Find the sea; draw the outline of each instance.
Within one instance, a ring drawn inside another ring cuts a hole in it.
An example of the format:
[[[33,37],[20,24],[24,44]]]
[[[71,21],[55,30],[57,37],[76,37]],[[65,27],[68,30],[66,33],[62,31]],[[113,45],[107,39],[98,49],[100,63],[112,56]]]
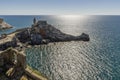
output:
[[[88,33],[90,37],[90,41],[86,42],[82,41],[76,41],[60,42],[50,43],[46,45],[40,45],[36,47],[36,46],[26,49],[25,52],[27,60],[27,64],[33,68],[39,71],[50,80],[120,80],[120,16],[118,15],[68,15],[0,15],[0,18],[2,18],[8,23],[12,25],[13,27],[12,29],[2,30],[1,29],[0,34],[7,33],[7,34],[12,32],[18,29],[29,27],[33,24],[33,20],[34,16],[37,20],[46,20],[47,22],[63,32],[71,35],[78,36],[82,34],[83,33]]]

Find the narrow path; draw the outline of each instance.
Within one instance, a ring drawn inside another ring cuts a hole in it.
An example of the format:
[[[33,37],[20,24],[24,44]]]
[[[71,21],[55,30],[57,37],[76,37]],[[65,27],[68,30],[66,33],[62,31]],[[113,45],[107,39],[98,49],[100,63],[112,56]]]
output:
[[[11,41],[12,41],[12,40],[16,33],[12,33],[12,34],[7,35],[7,37],[2,39],[0,39],[0,44],[5,43]]]
[[[25,70],[25,73],[32,78],[36,80],[46,80],[48,79],[44,77],[35,73],[34,74],[34,70],[32,70],[27,67]]]

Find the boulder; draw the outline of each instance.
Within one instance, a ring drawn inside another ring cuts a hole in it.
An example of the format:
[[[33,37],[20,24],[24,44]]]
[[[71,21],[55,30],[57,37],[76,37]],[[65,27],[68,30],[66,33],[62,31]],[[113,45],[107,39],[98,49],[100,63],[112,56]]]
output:
[[[24,43],[30,40],[30,36],[31,36],[30,32],[31,32],[29,28],[27,28],[20,31],[20,32],[16,34],[16,39],[17,37],[19,41],[23,43]]]
[[[17,43],[15,39],[12,39],[14,40],[4,43],[0,44],[0,50],[4,50],[10,47],[16,47],[17,45]]]
[[[90,39],[88,34],[82,33],[79,37],[81,40],[85,41],[89,41]]]

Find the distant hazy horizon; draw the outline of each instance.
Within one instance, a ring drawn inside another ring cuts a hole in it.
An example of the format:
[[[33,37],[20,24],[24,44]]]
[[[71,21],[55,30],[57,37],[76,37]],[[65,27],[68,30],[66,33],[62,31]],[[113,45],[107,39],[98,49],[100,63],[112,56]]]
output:
[[[0,3],[0,15],[120,15],[120,9],[119,11],[120,6],[120,4],[119,6],[120,1],[116,0],[112,1],[114,0],[91,0],[93,1],[89,0],[28,0],[30,1],[26,0],[1,0]]]

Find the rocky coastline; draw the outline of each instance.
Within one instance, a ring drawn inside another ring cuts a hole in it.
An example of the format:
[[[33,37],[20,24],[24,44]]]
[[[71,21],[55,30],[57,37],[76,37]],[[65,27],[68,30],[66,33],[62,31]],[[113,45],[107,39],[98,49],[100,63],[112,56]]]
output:
[[[55,42],[74,41],[89,41],[90,39],[89,35],[84,33],[83,33],[79,36],[74,36],[67,34],[64,33],[59,30],[53,26],[47,23],[47,21],[36,21],[34,18],[33,23],[31,27],[17,30],[16,31],[9,34],[3,35],[3,37],[0,37],[0,59],[1,59],[0,63],[3,63],[0,66],[3,66],[3,68],[5,63],[7,66],[9,62],[10,64],[12,63],[13,65],[7,69],[7,77],[8,75],[11,79],[15,79],[17,80],[17,78],[21,79],[20,80],[26,76],[26,75],[31,76],[32,79],[35,80],[47,80],[47,78],[41,75],[39,75],[34,72],[37,72],[32,70],[34,69],[31,69],[27,66],[26,61],[26,56],[24,52],[24,51],[30,44],[31,46],[36,45],[46,44],[50,43]],[[16,60],[13,58],[11,57],[15,57],[14,55],[18,56],[17,57],[17,62],[16,64]],[[15,73],[16,70],[17,72],[21,71],[21,73]],[[0,67],[0,71],[3,71],[2,67],[1,69]],[[18,76],[19,74],[19,76],[20,77],[16,77],[16,75]],[[14,59],[14,63],[12,60]],[[6,63],[6,59],[7,61],[8,63]],[[4,79],[4,74],[3,77]],[[23,74],[24,72],[24,76]],[[13,48],[10,48],[11,47]],[[18,70],[20,71],[17,71]]]
[[[12,26],[4,21],[4,19],[0,18],[0,30],[8,29],[12,28]]]
[[[21,42],[26,43],[26,42],[30,44],[37,45],[42,44],[46,42],[46,43],[53,42],[57,42],[70,41],[74,41],[78,40],[83,41],[89,41],[90,39],[88,34],[83,33],[79,36],[74,36],[67,34],[64,33],[59,30],[53,26],[47,23],[47,21],[37,21],[39,22],[35,22],[32,26],[33,27],[27,28],[25,29],[20,31],[20,32],[16,34],[16,36],[19,40]]]
[[[0,44],[0,50],[4,50],[10,47],[22,47],[24,46],[19,46],[23,44],[32,45],[36,45],[47,44],[53,42],[58,42],[73,41],[89,41],[90,39],[89,35],[84,33],[83,33],[79,36],[74,36],[67,34],[64,33],[59,30],[53,26],[47,23],[47,21],[35,21],[37,20],[33,21],[33,25],[31,27],[18,30],[10,34],[16,34],[10,38],[12,38],[11,40]],[[20,45],[18,45],[19,43]]]

